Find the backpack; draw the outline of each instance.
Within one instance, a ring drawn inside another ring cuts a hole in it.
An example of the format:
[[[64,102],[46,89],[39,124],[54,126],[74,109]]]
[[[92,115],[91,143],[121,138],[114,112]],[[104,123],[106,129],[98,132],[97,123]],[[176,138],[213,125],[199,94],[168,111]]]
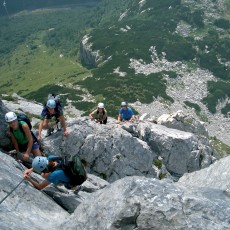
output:
[[[55,100],[56,104],[55,111],[58,112],[62,112],[62,108],[60,95],[52,93],[50,94],[48,94],[48,99],[47,100],[51,99]],[[45,102],[44,106],[47,110],[48,109],[46,105],[46,104]]]
[[[30,121],[29,117],[25,116],[27,115],[21,114],[17,114],[17,117],[18,121],[23,121],[26,122],[26,123],[28,126],[30,130],[32,135],[35,142],[37,141],[37,139],[33,132],[31,131],[32,127],[31,121]],[[25,137],[25,133],[22,127],[22,124],[19,122],[19,126],[20,130],[24,135]],[[11,133],[13,133],[13,129],[11,126],[10,129]]]
[[[47,159],[52,160],[61,160],[61,161],[55,169],[56,170],[61,168],[70,179],[70,188],[80,185],[87,179],[87,175],[84,167],[80,159],[76,153],[75,155],[71,156],[60,157],[52,156]]]
[[[61,100],[60,95],[52,93],[50,94],[48,94],[48,100],[51,99],[55,100],[56,104],[56,107],[61,106]]]

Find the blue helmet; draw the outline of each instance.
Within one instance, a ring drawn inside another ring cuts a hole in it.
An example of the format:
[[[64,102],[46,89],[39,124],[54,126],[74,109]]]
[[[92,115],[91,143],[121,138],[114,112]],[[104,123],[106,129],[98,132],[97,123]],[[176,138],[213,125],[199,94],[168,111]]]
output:
[[[32,164],[32,166],[33,170],[39,173],[40,173],[45,169],[46,169],[48,164],[48,160],[47,157],[38,156],[34,158]]]
[[[55,100],[51,99],[50,98],[47,102],[46,106],[49,108],[53,108],[53,110],[56,106],[56,104]]]

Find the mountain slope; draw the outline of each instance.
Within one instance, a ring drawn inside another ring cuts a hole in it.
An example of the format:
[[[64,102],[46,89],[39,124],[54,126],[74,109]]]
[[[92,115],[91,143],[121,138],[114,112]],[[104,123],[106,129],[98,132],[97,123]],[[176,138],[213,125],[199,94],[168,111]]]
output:
[[[1,92],[10,93],[15,90],[20,94],[28,98],[43,101],[48,91],[54,89],[52,84],[59,84],[60,92],[68,90],[70,86],[78,90],[75,95],[74,105],[78,108],[88,112],[100,101],[104,101],[111,116],[116,116],[120,102],[124,100],[133,103],[152,104],[140,107],[133,105],[138,112],[142,113],[146,111],[156,116],[166,112],[182,109],[197,116],[211,127],[211,134],[225,140],[222,130],[216,130],[220,125],[218,121],[225,127],[227,121],[225,117],[230,108],[228,99],[230,90],[229,76],[230,72],[229,55],[229,33],[230,29],[229,14],[230,4],[224,0],[207,0],[203,1],[177,0],[167,0],[163,1],[153,0],[103,0],[97,7],[88,9],[54,9],[19,14],[11,19],[1,21],[1,51],[5,54],[1,58],[1,76],[8,76],[2,80]],[[80,62],[80,41],[84,38],[87,47],[97,54],[97,67],[89,70],[76,64],[69,67],[68,63]],[[39,63],[43,70],[42,74],[46,79],[41,78],[39,73],[33,69],[37,62],[37,55],[41,55],[39,60],[46,60],[39,50],[43,47],[51,60]],[[41,83],[31,88],[28,80],[30,73],[35,73],[33,77],[41,79]],[[29,45],[30,51],[21,57],[14,58],[17,52],[22,53],[20,46]],[[20,78],[15,78],[15,74],[22,77],[26,73],[25,80],[22,85]],[[22,60],[23,66],[18,68],[17,59]],[[27,68],[34,59],[33,68]],[[230,132],[230,128],[227,129],[226,136]],[[15,22],[18,29],[15,33]],[[61,54],[61,62],[57,61]],[[60,86],[68,87],[66,90]],[[66,96],[71,97],[72,93]],[[59,68],[62,64],[63,68]]]

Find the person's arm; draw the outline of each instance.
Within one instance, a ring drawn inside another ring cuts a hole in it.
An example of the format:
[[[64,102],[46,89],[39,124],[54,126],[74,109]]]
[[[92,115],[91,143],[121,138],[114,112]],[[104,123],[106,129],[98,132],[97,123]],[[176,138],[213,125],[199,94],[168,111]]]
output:
[[[44,188],[50,184],[50,182],[46,180],[45,180],[40,183],[37,182],[28,175],[26,173],[24,176],[24,180],[25,179],[31,183],[34,187],[40,190]]]
[[[67,130],[65,119],[63,115],[62,114],[59,118],[61,122],[64,132],[64,136],[68,136],[69,134]]]
[[[135,116],[133,114],[129,121],[132,122],[135,120]]]
[[[9,129],[10,136],[13,144],[16,151],[17,152],[19,152],[19,149],[18,144],[16,139],[10,130]]]
[[[118,115],[117,123],[120,123],[121,119],[121,114]]]
[[[30,175],[33,171],[33,168],[29,168],[31,169],[26,169],[23,174],[24,178],[26,175]]]
[[[31,151],[33,144],[33,138],[30,130],[27,124],[23,124],[22,127],[23,130],[26,136],[28,141],[27,148],[26,152],[23,154],[23,159],[25,160],[29,158],[29,155]]]
[[[44,120],[40,120],[39,128],[38,131],[38,135],[37,139],[40,140],[41,138],[41,134],[43,127]]]
[[[89,114],[90,119],[93,120],[94,118],[94,116],[95,110]]]

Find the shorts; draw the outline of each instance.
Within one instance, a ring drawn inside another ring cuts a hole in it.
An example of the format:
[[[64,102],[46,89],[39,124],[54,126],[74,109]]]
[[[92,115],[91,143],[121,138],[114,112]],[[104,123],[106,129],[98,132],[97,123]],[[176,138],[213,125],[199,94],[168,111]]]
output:
[[[19,150],[21,152],[23,152],[27,150],[28,143],[24,144],[18,144]],[[40,147],[38,143],[39,142],[34,142],[32,146],[32,150],[35,150],[39,148]]]

